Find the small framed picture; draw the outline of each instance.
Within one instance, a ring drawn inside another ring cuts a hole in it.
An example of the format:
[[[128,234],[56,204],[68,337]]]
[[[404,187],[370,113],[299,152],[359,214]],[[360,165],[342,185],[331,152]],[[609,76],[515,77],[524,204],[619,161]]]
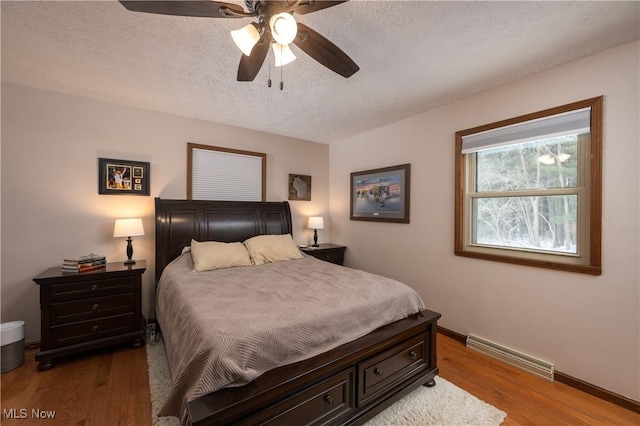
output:
[[[144,176],[144,169],[143,167],[135,166],[132,169],[133,173],[132,174],[133,178],[143,178]]]
[[[288,197],[289,200],[311,201],[312,177],[308,175],[293,174],[289,174],[288,183],[289,194]]]
[[[388,222],[410,223],[410,163],[396,166],[351,173],[351,198],[350,219],[354,220]]]
[[[99,194],[115,195],[139,195],[148,196],[150,193],[149,173],[150,163],[125,160],[99,158],[98,167],[98,182],[99,186],[98,191]]]

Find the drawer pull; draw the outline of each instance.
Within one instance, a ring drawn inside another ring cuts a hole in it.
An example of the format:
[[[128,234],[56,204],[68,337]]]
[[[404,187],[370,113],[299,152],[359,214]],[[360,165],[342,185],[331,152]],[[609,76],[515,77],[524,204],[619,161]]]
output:
[[[93,304],[91,308],[93,311],[97,311],[99,308],[99,304],[95,303],[96,304]]]
[[[379,376],[377,377],[382,377],[383,375],[383,371],[381,369],[377,368],[374,371],[374,375]]]
[[[324,401],[327,406],[332,406],[334,402],[331,396],[330,395],[326,395],[324,398]]]
[[[92,332],[97,332],[99,330],[99,326],[97,325],[93,325],[92,330]]]
[[[409,354],[410,358],[413,360],[417,359],[417,353],[415,351],[411,351]]]
[[[94,284],[91,286],[91,290],[96,290],[98,289],[98,285],[96,284]]]

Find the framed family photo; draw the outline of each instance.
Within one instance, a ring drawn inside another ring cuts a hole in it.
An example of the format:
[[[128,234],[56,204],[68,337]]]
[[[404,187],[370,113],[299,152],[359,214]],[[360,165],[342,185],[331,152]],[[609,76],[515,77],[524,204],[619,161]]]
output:
[[[351,196],[350,219],[355,220],[389,222],[410,223],[410,164],[394,166],[351,173]]]
[[[150,193],[150,177],[149,175],[150,163],[124,160],[99,158],[98,170],[99,172],[98,182],[99,186],[98,191],[99,194],[121,195],[139,195],[148,196]]]

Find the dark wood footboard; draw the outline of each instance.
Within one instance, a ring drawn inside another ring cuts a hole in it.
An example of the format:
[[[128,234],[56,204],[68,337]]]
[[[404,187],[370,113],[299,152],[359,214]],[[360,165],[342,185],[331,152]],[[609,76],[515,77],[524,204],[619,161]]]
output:
[[[238,425],[274,424],[291,425],[314,424],[362,424],[413,390],[431,381],[438,373],[436,357],[436,328],[440,314],[427,310],[419,314],[383,327],[361,338],[310,359],[269,371],[251,383],[241,387],[224,389],[191,402],[187,404],[189,419],[193,425]]]

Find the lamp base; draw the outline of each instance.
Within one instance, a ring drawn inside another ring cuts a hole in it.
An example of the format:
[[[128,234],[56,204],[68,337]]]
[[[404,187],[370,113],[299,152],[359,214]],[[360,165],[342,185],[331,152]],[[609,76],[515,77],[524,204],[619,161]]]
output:
[[[135,264],[135,260],[132,259],[133,252],[132,243],[131,237],[128,237],[127,242],[127,247],[126,251],[128,259],[124,261],[125,266],[126,265],[131,265]]]

